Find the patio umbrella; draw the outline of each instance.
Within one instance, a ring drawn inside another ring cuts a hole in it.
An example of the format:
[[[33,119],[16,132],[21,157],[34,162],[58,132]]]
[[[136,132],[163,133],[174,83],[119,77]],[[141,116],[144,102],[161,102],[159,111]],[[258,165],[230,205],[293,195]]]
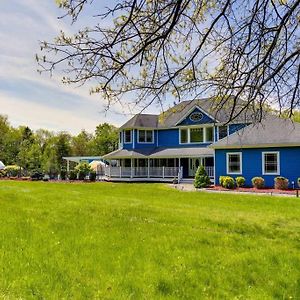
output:
[[[1,160],[0,162],[0,170],[4,169],[5,167],[5,166]]]

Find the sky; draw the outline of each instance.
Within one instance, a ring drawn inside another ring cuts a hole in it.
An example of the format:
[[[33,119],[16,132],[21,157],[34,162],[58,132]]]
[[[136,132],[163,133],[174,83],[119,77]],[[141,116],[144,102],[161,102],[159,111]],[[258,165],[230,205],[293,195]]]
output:
[[[39,52],[39,41],[45,40],[51,42],[61,29],[69,33],[74,31],[69,18],[58,19],[64,12],[57,7],[54,0],[9,0],[1,1],[0,22],[0,113],[8,116],[10,122],[13,126],[26,125],[33,129],[45,128],[54,131],[68,131],[75,135],[83,129],[92,132],[99,123],[108,122],[118,126],[122,125],[130,117],[124,108],[116,107],[106,114],[104,110],[106,102],[98,95],[90,96],[88,87],[80,87],[63,85],[57,75],[50,77],[48,73],[40,75],[37,71],[38,67],[34,55]],[[86,26],[92,19],[87,12],[80,21]],[[100,0],[102,6],[110,1]]]

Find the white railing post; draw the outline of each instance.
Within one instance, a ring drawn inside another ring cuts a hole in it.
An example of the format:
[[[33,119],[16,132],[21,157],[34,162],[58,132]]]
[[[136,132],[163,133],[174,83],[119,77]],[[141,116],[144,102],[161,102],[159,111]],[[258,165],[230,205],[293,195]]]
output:
[[[162,169],[163,167],[162,171],[163,169],[163,174],[162,174],[164,179],[165,175],[165,167],[163,165]]]
[[[111,177],[111,166],[109,166],[109,171],[108,169],[109,173],[108,171],[108,176]]]
[[[122,167],[120,167],[120,179],[122,176]]]
[[[150,176],[150,160],[148,157],[148,179]]]

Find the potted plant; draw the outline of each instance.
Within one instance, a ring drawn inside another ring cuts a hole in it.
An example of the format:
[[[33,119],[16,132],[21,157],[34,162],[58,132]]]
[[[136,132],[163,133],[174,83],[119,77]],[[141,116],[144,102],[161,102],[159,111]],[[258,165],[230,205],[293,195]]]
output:
[[[252,184],[254,188],[260,189],[264,188],[265,183],[264,178],[260,177],[253,177],[251,181],[252,181]]]

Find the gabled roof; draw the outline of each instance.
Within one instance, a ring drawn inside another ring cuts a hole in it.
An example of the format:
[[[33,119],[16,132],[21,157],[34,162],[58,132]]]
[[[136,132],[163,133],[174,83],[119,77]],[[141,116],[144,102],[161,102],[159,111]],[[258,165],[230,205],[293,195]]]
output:
[[[121,127],[121,129],[138,128],[170,128],[174,127],[190,113],[194,108],[198,108],[205,113],[217,123],[227,123],[230,117],[231,110],[230,106],[225,106],[220,109],[216,109],[216,102],[211,98],[206,98],[204,99],[200,99],[185,101],[183,101],[159,115],[147,114],[138,114],[133,117]],[[248,109],[232,121],[235,123],[251,123],[253,120],[253,113]],[[243,106],[241,102],[236,106],[236,111]]]
[[[283,119],[272,115],[268,115],[261,123],[250,125],[228,136],[209,146],[209,147],[217,149],[236,148],[250,148],[269,147],[292,146],[300,146],[300,124],[292,121],[289,119]]]

